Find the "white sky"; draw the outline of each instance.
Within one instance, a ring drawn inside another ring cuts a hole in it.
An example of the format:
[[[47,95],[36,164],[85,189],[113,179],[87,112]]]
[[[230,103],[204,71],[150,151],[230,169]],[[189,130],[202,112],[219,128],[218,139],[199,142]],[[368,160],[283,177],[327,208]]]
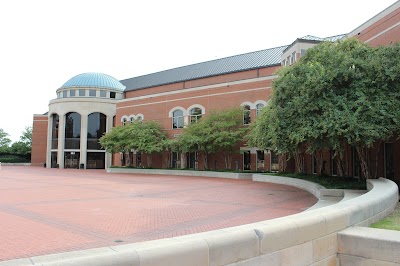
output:
[[[248,52],[289,44],[299,37],[310,35],[325,37],[349,32],[392,4],[396,0],[341,0],[329,1],[315,0],[287,1],[248,0],[244,1],[230,0],[204,0],[200,1],[158,0],[151,1],[105,0],[14,0],[0,2],[0,78],[1,82],[0,107],[0,125],[10,136],[16,142],[26,126],[32,125],[33,115],[47,112],[49,100],[56,98],[56,90],[72,77],[78,74],[88,72],[101,72],[112,76],[120,80],[181,66]]]

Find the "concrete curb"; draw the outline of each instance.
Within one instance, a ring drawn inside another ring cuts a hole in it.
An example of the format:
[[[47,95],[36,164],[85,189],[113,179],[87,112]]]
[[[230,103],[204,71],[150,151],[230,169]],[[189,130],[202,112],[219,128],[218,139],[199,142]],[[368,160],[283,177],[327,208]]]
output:
[[[130,168],[106,168],[107,173],[112,173],[135,174],[165,175],[186,176],[207,177],[214,178],[218,178],[241,179],[252,179],[253,173],[242,173],[222,172],[206,171],[184,170],[176,170],[152,169]]]

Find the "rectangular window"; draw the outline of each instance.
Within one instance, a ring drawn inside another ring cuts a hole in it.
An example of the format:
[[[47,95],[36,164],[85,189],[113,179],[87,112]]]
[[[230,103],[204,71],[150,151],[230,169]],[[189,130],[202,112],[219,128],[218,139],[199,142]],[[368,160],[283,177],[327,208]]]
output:
[[[70,90],[70,97],[75,97],[75,90]]]
[[[304,56],[306,54],[306,50],[305,49],[301,49],[301,56]]]
[[[80,97],[84,97],[85,95],[85,90],[83,89],[79,89],[79,95]]]
[[[116,93],[114,92],[110,92],[110,98],[111,98],[115,99],[116,97]]]
[[[291,60],[291,56],[288,56],[287,59],[287,65],[290,65]]]
[[[292,55],[292,63],[295,63],[296,61],[296,52],[293,52]]]
[[[173,117],[173,129],[183,128],[183,116],[178,116],[180,117]]]
[[[278,155],[274,152],[271,151],[270,154],[270,162],[271,172],[274,172],[279,171],[279,159]]]
[[[89,90],[89,97],[96,97],[96,90]]]
[[[63,98],[67,98],[67,91],[63,91]]]
[[[312,157],[312,174],[317,174],[317,165],[318,167],[317,159],[317,155],[315,152],[311,155]]]
[[[104,90],[100,90],[100,97],[106,97],[106,91]]]
[[[286,60],[283,60],[282,62],[282,66],[285,66],[286,64]]]

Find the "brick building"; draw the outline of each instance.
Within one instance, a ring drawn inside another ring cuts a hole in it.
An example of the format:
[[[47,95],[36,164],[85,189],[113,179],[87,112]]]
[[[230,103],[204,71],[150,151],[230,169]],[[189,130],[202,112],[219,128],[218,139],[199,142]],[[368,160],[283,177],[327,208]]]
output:
[[[219,110],[235,106],[243,106],[250,111],[250,116],[243,120],[245,124],[253,122],[262,108],[267,105],[271,92],[271,83],[276,78],[275,71],[283,65],[292,65],[310,48],[322,41],[335,41],[345,38],[354,37],[373,46],[386,45],[400,41],[400,0],[349,33],[326,38],[307,36],[296,39],[292,44],[200,63],[118,81],[108,75],[97,73],[86,73],[73,77],[57,90],[57,98],[50,101],[48,113],[41,115],[34,115],[33,128],[32,164],[64,168],[104,168],[113,165],[128,164],[122,154],[106,154],[98,144],[98,138],[114,126],[132,122],[136,120],[154,120],[159,122],[170,138],[180,135],[183,127],[212,110]],[[277,159],[275,155],[257,148],[238,144],[238,153],[233,159],[233,167],[243,170],[271,171],[277,169]],[[400,175],[400,167],[394,164],[400,157],[400,149],[398,141],[384,144],[380,162],[379,175],[393,178]],[[173,153],[171,162],[167,166],[164,159],[165,153],[153,156],[154,167],[181,167],[180,161],[184,155],[188,168],[203,168],[197,153],[181,155]],[[209,158],[210,168],[223,169],[223,158],[217,154]],[[349,149],[349,171],[354,176],[358,175],[357,160]],[[136,167],[144,164],[145,157],[133,152],[129,164]],[[323,155],[328,173],[335,174],[334,162],[329,153]],[[316,169],[312,157],[305,159],[305,171],[312,173]]]

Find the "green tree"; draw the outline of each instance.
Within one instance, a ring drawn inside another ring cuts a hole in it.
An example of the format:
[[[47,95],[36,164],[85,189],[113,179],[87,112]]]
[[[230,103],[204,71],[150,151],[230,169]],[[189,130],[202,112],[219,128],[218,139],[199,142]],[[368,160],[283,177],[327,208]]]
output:
[[[225,166],[227,169],[231,169],[232,154],[236,151],[236,147],[243,138],[246,129],[243,125],[243,110],[239,108],[226,109],[226,110],[210,112],[207,116],[202,117],[201,120],[196,123],[189,124],[187,128],[185,128],[183,133],[178,140],[185,151],[198,151],[203,154],[204,165],[207,170],[208,168],[208,154],[220,152],[224,155]]]
[[[32,145],[32,128],[31,126],[27,126],[20,136],[20,140],[16,142],[13,143],[10,148],[10,152],[15,154],[22,155],[30,154],[31,153]]]
[[[137,151],[147,154],[147,164],[150,168],[152,164],[152,156],[154,153],[158,153],[164,150],[164,142],[166,138],[166,133],[162,130],[162,126],[158,123],[154,121],[146,121],[144,122],[136,122],[132,124],[131,123],[132,127],[136,127],[135,133],[137,134],[135,138],[131,140],[132,147],[135,147]]]
[[[145,121],[141,122],[135,122],[124,126],[114,127],[111,131],[100,138],[100,144],[109,152],[113,153],[120,152],[128,154],[133,150],[147,154],[147,161],[148,167],[151,167],[152,161],[152,154],[162,151],[164,148],[164,141],[166,138],[165,132],[163,132],[160,124],[154,121]]]
[[[244,110],[241,108],[232,108],[221,111],[215,112],[211,112],[204,120],[205,125],[210,128],[211,133],[210,137],[214,146],[215,146],[214,150],[224,155],[225,169],[231,169],[232,159],[233,154],[237,152],[237,147],[241,140],[242,141],[246,131],[247,131],[247,127],[243,126],[243,114]]]
[[[11,144],[11,140],[8,138],[9,134],[4,131],[4,130],[0,128],[0,152],[2,152],[4,153],[9,151],[9,145]]]
[[[394,46],[373,48],[359,42],[355,39],[349,39],[336,43],[324,42],[308,50],[306,55],[299,60],[294,66],[281,69],[278,73],[279,77],[273,84],[273,93],[270,106],[253,127],[255,131],[250,134],[252,141],[262,147],[268,146],[280,153],[287,153],[295,159],[297,171],[302,171],[303,156],[305,152],[312,154],[319,150],[333,150],[339,162],[343,159],[344,146],[348,144],[356,150],[361,162],[361,169],[365,178],[373,177],[370,161],[371,147],[376,144],[398,134],[400,119],[399,101],[400,83],[400,78],[398,74],[400,70],[400,51],[398,45]]]

